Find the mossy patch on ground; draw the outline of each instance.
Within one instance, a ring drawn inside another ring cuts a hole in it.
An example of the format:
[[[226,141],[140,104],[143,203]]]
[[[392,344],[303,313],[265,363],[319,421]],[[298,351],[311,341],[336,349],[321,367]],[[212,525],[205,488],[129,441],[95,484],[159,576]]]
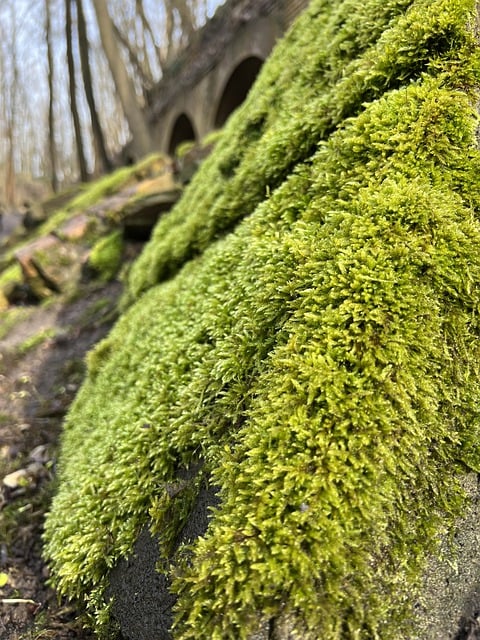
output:
[[[123,250],[123,237],[121,231],[115,231],[97,241],[93,247],[90,253],[88,261],[89,267],[93,269],[103,281],[107,281],[113,279],[120,268]]]
[[[173,636],[179,640],[245,640],[265,623],[283,625],[305,640],[414,638],[412,610],[426,560],[467,502],[459,477],[469,470],[480,471],[479,437],[480,355],[479,154],[476,143],[479,68],[474,0],[315,0],[271,56],[244,106],[234,116],[176,208],[159,222],[151,241],[132,270],[128,308],[110,335],[89,357],[89,375],[67,418],[60,464],[60,487],[46,524],[46,547],[58,591],[84,600],[99,622],[105,619],[108,572],[129,553],[143,526],[150,525],[168,551],[194,498],[172,491],[187,468],[199,468],[197,483],[215,485],[220,500],[204,537],[163,559],[178,598]]]

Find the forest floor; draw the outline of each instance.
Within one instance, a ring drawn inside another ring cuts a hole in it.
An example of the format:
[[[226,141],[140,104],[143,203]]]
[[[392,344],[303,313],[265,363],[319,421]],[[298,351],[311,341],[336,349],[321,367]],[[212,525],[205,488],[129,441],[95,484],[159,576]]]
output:
[[[60,601],[48,584],[49,572],[41,553],[44,518],[55,490],[55,467],[63,418],[85,374],[85,353],[106,334],[116,318],[116,305],[122,287],[117,281],[104,285],[91,283],[81,286],[73,298],[57,297],[39,306],[14,307],[0,313],[0,639],[5,640],[36,640],[76,638],[83,640],[93,637],[84,626],[81,615],[70,602]]]

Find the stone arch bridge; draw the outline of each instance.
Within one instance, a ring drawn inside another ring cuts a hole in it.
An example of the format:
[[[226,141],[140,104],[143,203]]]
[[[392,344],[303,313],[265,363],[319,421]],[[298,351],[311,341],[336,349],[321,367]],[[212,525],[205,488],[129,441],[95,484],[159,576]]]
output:
[[[309,0],[228,0],[217,11],[212,19],[195,34],[192,41],[179,57],[167,70],[162,80],[152,91],[148,100],[148,116],[154,139],[155,148],[171,154],[182,141],[200,139],[209,132],[222,126],[230,114],[243,102],[261,67],[277,41],[285,32],[299,13],[309,4]]]

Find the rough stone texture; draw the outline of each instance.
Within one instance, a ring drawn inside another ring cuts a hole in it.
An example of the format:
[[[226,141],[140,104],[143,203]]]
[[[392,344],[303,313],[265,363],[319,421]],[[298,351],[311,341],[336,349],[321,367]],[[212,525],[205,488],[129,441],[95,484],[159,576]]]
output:
[[[78,280],[85,249],[75,244],[63,242],[53,234],[49,234],[27,245],[14,254],[20,264],[25,282],[38,298],[48,297],[53,292],[57,293],[65,289],[70,282]]]
[[[173,190],[178,187],[178,183],[175,181],[173,173],[173,165],[172,168],[169,172],[154,178],[147,179],[139,183],[137,190],[137,194],[150,194]]]
[[[402,640],[477,640],[480,636],[480,526],[480,492],[478,478],[474,473],[464,479],[464,486],[471,500],[471,507],[458,524],[453,540],[455,547],[453,551],[446,538],[442,545],[439,557],[432,559],[427,569],[422,599],[417,605],[418,618],[412,635]],[[131,557],[120,562],[111,574],[110,588],[106,596],[114,598],[113,615],[120,625],[123,636],[129,640],[171,640],[172,607],[175,603],[168,579],[156,570],[159,557],[158,544],[146,526],[140,534]],[[180,536],[176,546],[190,542],[206,531],[209,517],[209,508],[218,502],[213,491],[203,488],[189,519]],[[275,620],[265,620],[249,640],[298,640],[292,621],[285,617]]]
[[[158,560],[158,544],[146,527],[140,534],[134,547],[133,554],[128,560],[122,560],[112,572],[110,590],[106,595],[114,597],[113,614],[120,624],[123,637],[135,640],[152,640],[156,638],[163,640],[170,638],[170,628],[172,620],[171,610],[175,600],[174,596],[169,592],[169,584],[167,578],[154,569]]]
[[[161,215],[170,210],[180,197],[181,193],[181,189],[172,189],[174,190],[149,194],[137,199],[126,206],[123,212],[123,226],[126,237],[138,240],[144,240],[148,239],[153,228]]]
[[[121,627],[122,636],[129,640],[167,640],[171,638],[170,629],[172,622],[172,609],[176,598],[170,593],[170,583],[166,576],[158,572],[156,568],[159,558],[158,542],[145,527],[139,535],[131,557],[122,561],[112,570],[110,578],[110,587],[106,594],[108,598],[113,597],[113,615]],[[177,540],[175,547],[190,542],[206,532],[210,514],[210,508],[216,505],[218,500],[213,489],[202,487],[188,521]]]
[[[197,171],[204,160],[209,156],[213,149],[214,145],[212,144],[208,144],[203,146],[200,144],[194,144],[183,156],[176,159],[176,164],[175,169],[176,175],[182,184],[188,184],[191,180],[193,176]]]
[[[477,620],[480,614],[480,491],[478,475],[471,473],[463,481],[464,487],[471,501],[471,505],[457,526],[453,539],[454,549],[449,545],[447,538],[443,541],[439,556],[431,561],[426,573],[423,597],[419,604],[418,633],[414,639],[423,640],[473,640],[480,637],[480,628]]]
[[[67,240],[72,241],[79,240],[85,237],[89,230],[91,225],[91,219],[86,214],[82,213],[71,218],[61,225],[56,234],[59,237],[63,240]]]

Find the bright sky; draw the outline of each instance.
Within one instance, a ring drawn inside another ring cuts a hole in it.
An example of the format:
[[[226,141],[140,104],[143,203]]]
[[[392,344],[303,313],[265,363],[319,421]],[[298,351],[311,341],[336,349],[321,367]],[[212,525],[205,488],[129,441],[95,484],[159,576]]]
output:
[[[45,36],[45,0],[0,0],[0,74],[2,85],[0,93],[0,168],[5,157],[6,149],[5,124],[14,85],[17,91],[15,117],[18,130],[16,147],[23,150],[22,154],[34,158],[31,168],[34,174],[42,171],[41,163],[46,145],[46,105],[48,100],[47,63]],[[64,28],[65,30],[65,0],[49,0],[53,17],[55,60],[55,96],[56,102],[55,107],[57,122],[64,121],[63,130],[58,133],[57,145],[66,158],[74,156],[73,136],[69,119],[69,106]],[[144,0],[145,11],[154,31],[158,31],[160,42],[162,35],[163,0]],[[97,96],[102,105],[107,136],[112,133],[109,128],[118,127],[119,116],[107,102],[106,94]],[[89,40],[94,47],[98,45],[98,36],[91,0],[83,0],[88,26]],[[206,9],[209,18],[225,0],[199,0],[199,5]],[[134,12],[134,0],[110,0],[109,7],[121,6]],[[102,68],[97,67],[96,72],[102,75],[104,92],[110,81],[105,61]],[[16,71],[11,54],[15,50],[17,55]],[[80,107],[86,115],[86,104],[80,100]],[[13,46],[16,32],[18,47]],[[29,169],[18,166],[19,171]],[[97,94],[102,90],[96,87]],[[13,82],[16,72],[17,81]],[[22,162],[18,158],[17,165]]]

